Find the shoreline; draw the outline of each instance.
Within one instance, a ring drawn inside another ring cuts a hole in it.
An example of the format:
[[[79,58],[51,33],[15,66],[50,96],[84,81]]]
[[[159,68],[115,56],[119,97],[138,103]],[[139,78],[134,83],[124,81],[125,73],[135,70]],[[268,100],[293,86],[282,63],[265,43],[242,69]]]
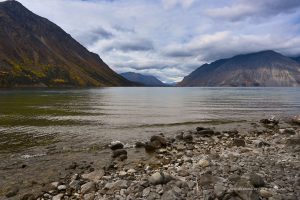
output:
[[[261,122],[251,123],[247,132],[237,130],[241,125],[237,124],[235,128],[228,130],[221,126],[216,129],[203,127],[196,130],[187,131],[174,137],[160,135],[152,136],[150,141],[136,143],[138,148],[130,146],[126,147],[121,143],[115,143],[111,151],[108,147],[100,152],[96,151],[87,153],[77,152],[80,156],[72,163],[63,163],[69,166],[61,169],[59,178],[54,175],[57,169],[53,173],[53,177],[50,182],[38,180],[31,183],[32,191],[24,190],[17,185],[2,189],[2,194],[6,199],[73,199],[176,199],[258,199],[262,197],[266,199],[297,199],[300,194],[300,172],[299,147],[300,129],[298,125],[278,124],[266,120]],[[19,174],[22,174],[22,167],[26,168],[28,166],[20,166]],[[53,154],[53,166],[55,166],[55,154]]]

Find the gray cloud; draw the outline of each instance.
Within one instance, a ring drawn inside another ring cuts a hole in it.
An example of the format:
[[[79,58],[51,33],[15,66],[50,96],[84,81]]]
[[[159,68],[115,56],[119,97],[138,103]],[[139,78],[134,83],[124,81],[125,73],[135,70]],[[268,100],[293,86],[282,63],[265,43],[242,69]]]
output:
[[[89,31],[83,31],[85,32],[79,31],[74,30],[73,32],[77,32],[78,33],[73,36],[83,44],[88,46],[91,45],[100,40],[105,40],[114,38],[115,36],[112,32],[108,31],[101,27],[97,27],[97,28],[90,29]]]
[[[135,30],[132,28],[119,25],[115,25],[113,28],[117,31],[125,33],[135,33]]]
[[[250,0],[252,1],[246,0],[236,0],[230,5],[226,5],[222,7],[212,8],[206,10],[206,14],[211,17],[221,18],[222,20],[227,19],[234,21],[238,21],[243,20],[246,18],[250,18],[267,17],[282,14],[294,12],[300,7],[300,1],[298,0]]]
[[[109,46],[105,47],[104,51],[106,51],[119,50],[124,52],[137,51],[149,51],[154,49],[153,44],[150,40],[144,39],[134,39],[136,40],[128,41],[120,41],[112,42]]]
[[[177,57],[175,58],[190,57],[195,56],[195,52],[189,51],[182,49],[184,50],[179,51],[181,50],[170,50],[164,53],[164,55],[166,55],[168,57]]]
[[[271,49],[275,50],[286,55],[300,55],[300,0],[209,0],[157,0],[153,1],[145,0],[117,0],[113,1],[105,0],[19,0],[23,4],[37,14],[47,18],[60,26],[90,50],[96,53],[114,70],[118,72],[133,71],[155,75],[165,81],[179,81],[186,75],[204,63],[239,54]]]

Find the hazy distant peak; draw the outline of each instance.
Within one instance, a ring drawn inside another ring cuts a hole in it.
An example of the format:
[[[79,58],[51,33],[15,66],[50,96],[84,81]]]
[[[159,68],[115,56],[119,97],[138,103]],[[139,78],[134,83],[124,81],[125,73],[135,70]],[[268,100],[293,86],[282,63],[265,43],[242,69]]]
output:
[[[119,74],[128,80],[133,82],[140,83],[146,86],[156,86],[160,87],[163,86],[167,86],[157,78],[156,77],[152,75],[148,75],[132,72],[127,72]]]

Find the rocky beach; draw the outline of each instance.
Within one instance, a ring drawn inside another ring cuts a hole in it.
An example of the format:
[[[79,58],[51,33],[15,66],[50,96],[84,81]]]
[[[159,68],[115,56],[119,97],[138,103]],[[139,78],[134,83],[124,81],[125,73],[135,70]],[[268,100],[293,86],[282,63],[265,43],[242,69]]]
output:
[[[196,129],[185,131],[176,135],[167,136],[162,133],[154,135],[145,141],[138,141],[133,144],[124,144],[120,141],[114,141],[105,148],[103,156],[107,157],[107,163],[101,165],[88,159],[80,160],[75,160],[64,169],[60,169],[63,173],[56,181],[45,183],[33,182],[30,190],[25,191],[17,185],[5,189],[3,199],[14,199],[29,200],[33,199],[46,200],[50,199],[57,200],[79,199],[90,200],[104,200],[157,199],[167,200],[194,199],[251,200],[268,199],[297,200],[300,196],[300,161],[299,157],[300,147],[300,133],[299,118],[295,118],[291,121],[287,122],[271,119],[264,119],[257,122],[249,122],[247,129],[243,129],[241,123],[225,131],[226,126],[197,127]],[[130,157],[135,154],[140,156]]]

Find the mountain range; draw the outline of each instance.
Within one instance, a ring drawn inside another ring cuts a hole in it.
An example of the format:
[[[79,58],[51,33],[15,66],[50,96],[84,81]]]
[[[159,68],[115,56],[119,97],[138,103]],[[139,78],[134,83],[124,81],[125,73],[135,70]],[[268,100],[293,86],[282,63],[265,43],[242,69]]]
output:
[[[105,64],[98,55],[89,51],[58,26],[48,20],[33,13],[26,8],[19,2],[10,0],[8,1],[0,2],[0,87],[24,87],[28,86],[33,87],[70,87],[89,87],[112,86],[128,86],[133,84],[116,73]]]
[[[29,87],[93,87],[116,86],[168,86],[153,76],[129,72],[120,75],[115,72],[106,65],[97,54],[90,52],[83,46],[57,25],[48,20],[33,13],[18,2],[13,0],[0,2],[0,88]],[[221,59],[211,63],[202,65],[182,80],[177,86],[187,87],[192,86],[281,86],[287,87],[300,86],[300,57],[287,57],[281,54],[271,50],[235,56],[231,58]]]
[[[235,56],[231,58],[218,60],[209,64],[205,64],[198,68],[182,80],[182,82],[178,83],[178,86],[231,86],[235,87],[240,86],[285,87],[291,87],[300,86],[300,63],[288,57],[282,55],[274,51],[269,50],[248,54]]]
[[[133,82],[138,83],[145,86],[152,87],[161,87],[168,86],[154,76],[150,75],[146,75],[138,73],[131,72],[128,72],[119,74],[128,80]]]

